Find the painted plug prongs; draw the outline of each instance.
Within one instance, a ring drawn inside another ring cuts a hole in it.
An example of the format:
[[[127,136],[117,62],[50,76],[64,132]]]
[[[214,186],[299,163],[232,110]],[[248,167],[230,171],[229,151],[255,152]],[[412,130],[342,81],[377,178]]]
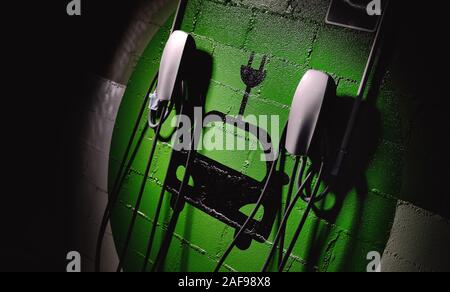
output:
[[[239,112],[239,116],[243,116],[245,113],[245,111],[252,89],[258,86],[265,80],[266,76],[266,70],[264,70],[267,60],[267,56],[263,56],[263,58],[259,69],[255,69],[252,67],[255,55],[253,51],[248,61],[248,65],[246,67],[245,65],[241,66],[241,78],[243,82],[246,86],[246,88]]]

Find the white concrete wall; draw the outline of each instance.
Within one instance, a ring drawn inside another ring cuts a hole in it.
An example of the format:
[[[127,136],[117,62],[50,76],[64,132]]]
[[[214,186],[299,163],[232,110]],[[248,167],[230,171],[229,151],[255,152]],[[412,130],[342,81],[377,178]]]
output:
[[[382,271],[389,272],[444,272],[442,271],[450,272],[450,221],[439,216],[431,213],[406,202],[399,201],[393,226],[391,231],[391,235],[383,256],[382,263]]]

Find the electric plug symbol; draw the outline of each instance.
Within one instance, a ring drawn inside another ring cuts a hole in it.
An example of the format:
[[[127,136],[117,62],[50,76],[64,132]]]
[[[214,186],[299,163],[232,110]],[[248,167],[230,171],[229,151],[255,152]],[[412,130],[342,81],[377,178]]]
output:
[[[264,70],[267,60],[267,56],[263,56],[263,58],[259,69],[252,68],[253,63],[255,55],[254,51],[249,58],[248,66],[244,66],[246,65],[241,66],[241,78],[243,82],[247,87],[242,101],[241,106],[239,113],[239,116],[243,116],[247,105],[250,94],[253,88],[257,87],[259,85],[265,80],[266,76],[266,70]]]

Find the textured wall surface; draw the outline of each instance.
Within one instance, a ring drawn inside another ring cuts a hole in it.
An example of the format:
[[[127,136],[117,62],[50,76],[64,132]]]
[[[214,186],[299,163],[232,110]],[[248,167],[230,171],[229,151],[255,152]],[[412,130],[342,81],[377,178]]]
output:
[[[449,234],[449,225],[447,220],[414,206],[415,200],[408,204],[397,199],[405,199],[403,178],[405,171],[405,159],[409,154],[411,123],[411,93],[396,84],[390,58],[378,71],[360,117],[352,149],[355,154],[349,158],[345,177],[336,191],[318,208],[324,212],[312,213],[287,268],[290,271],[366,271],[366,254],[371,251],[384,252],[383,271],[448,270],[448,262],[440,260],[443,255],[424,256],[431,252],[425,226],[431,226],[443,234]],[[264,54],[268,57],[266,80],[251,92],[246,114],[276,114],[286,121],[292,96],[302,75],[310,68],[326,71],[334,77],[338,85],[336,124],[345,123],[370,47],[373,35],[325,25],[324,20],[329,1],[224,1],[190,0],[182,28],[193,34],[199,49],[209,54],[213,60],[213,72],[206,100],[206,111],[217,110],[232,115],[237,115],[245,88],[240,78],[240,67],[247,64],[250,53],[256,52],[255,64],[259,64]],[[233,229],[191,206],[187,206],[181,216],[165,267],[166,271],[211,271],[235,233]],[[146,36],[151,38],[142,55],[135,64],[115,124],[109,169],[109,184],[111,188],[135,119],[151,78],[155,74],[171,23],[160,20],[150,23],[158,34]],[[160,143],[150,176],[146,180],[147,186],[124,269],[131,271],[140,269],[157,200],[167,168],[171,145]],[[141,181],[153,136],[152,132],[144,132],[145,137],[121,192],[120,202],[115,210],[112,225],[117,251],[121,249]],[[254,243],[248,251],[234,250],[223,269],[234,271],[258,271],[270,249],[274,231],[266,244]],[[249,151],[233,153],[202,153],[249,176],[261,179],[265,172],[258,155]],[[158,247],[171,213],[166,199],[155,245]],[[289,223],[288,234],[292,234],[305,207],[305,203],[299,203]],[[434,241],[442,247],[448,246],[449,239],[443,235]],[[105,173],[103,168],[84,175],[91,178]],[[104,181],[92,185],[105,196]],[[114,249],[111,245],[104,256],[115,257]],[[290,173],[293,162],[289,157],[285,173]],[[92,250],[87,250],[87,258],[92,258]],[[147,16],[140,11],[143,23]],[[158,249],[153,248],[152,260]],[[128,80],[124,77],[109,78]],[[93,214],[101,212],[97,207]]]
[[[324,25],[327,1],[315,1],[306,6],[302,3],[277,3],[262,1],[225,2],[215,1],[190,1],[183,24],[183,30],[193,33],[199,49],[208,53],[213,59],[212,77],[205,104],[206,112],[217,110],[230,115],[237,115],[245,88],[240,76],[240,66],[246,64],[251,53],[256,52],[255,63],[261,62],[263,54],[268,57],[266,80],[251,92],[246,114],[261,114],[280,115],[282,124],[286,122],[292,97],[299,80],[308,69],[312,68],[329,72],[338,84],[339,102],[349,104],[356,91],[371,44],[372,35]],[[401,135],[397,135],[401,121],[397,115],[398,107],[392,88],[384,83],[379,95],[367,102],[367,111],[378,119],[374,125],[364,121],[380,133],[379,139],[375,139],[369,153],[361,153],[366,165],[360,166],[365,175],[348,181],[339,192],[330,196],[320,208],[330,212],[322,218],[317,214],[311,215],[302,238],[294,251],[288,270],[292,271],[313,270],[328,271],[349,270],[358,271],[365,270],[367,253],[371,251],[383,252],[394,217],[401,173],[403,151]],[[166,270],[210,271],[234,235],[233,229],[189,205],[182,214],[166,265]],[[111,170],[114,175],[116,161],[120,160],[132,126],[151,77],[155,74],[170,25],[169,21],[148,45],[131,78],[117,120],[113,143]],[[150,177],[131,245],[131,251],[126,267],[130,270],[137,269],[142,262],[151,221],[168,164],[171,147],[162,143],[158,149]],[[113,229],[119,251],[127,228],[153,137],[148,131],[122,190],[122,195],[113,220]],[[244,152],[202,153],[255,178],[264,178],[264,166],[252,151]],[[224,270],[250,271],[259,270],[271,246],[270,241],[264,244],[253,243],[249,250],[243,251],[236,249],[231,255]],[[293,214],[288,230],[291,235],[306,205],[299,203],[297,212]],[[170,216],[167,200],[164,205],[163,223],[159,231],[159,237]],[[291,172],[292,158],[288,158],[287,174]],[[347,121],[343,111],[340,123]],[[388,175],[383,169],[390,169]]]

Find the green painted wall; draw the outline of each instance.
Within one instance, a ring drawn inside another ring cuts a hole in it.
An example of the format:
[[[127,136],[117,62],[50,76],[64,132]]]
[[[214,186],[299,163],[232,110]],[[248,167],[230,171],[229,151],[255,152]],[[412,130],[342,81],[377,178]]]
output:
[[[238,113],[245,87],[240,78],[240,66],[246,64],[252,51],[257,53],[255,64],[259,64],[263,55],[268,55],[267,78],[259,87],[253,90],[245,114],[280,115],[283,124],[287,119],[291,99],[300,79],[307,70],[312,68],[325,71],[332,75],[338,84],[337,104],[349,105],[356,92],[371,44],[373,35],[325,25],[324,20],[328,4],[326,0],[304,1],[238,0],[226,1],[190,0],[183,24],[183,30],[192,33],[199,49],[209,53],[213,60],[213,74],[206,100],[206,111],[217,110],[232,115]],[[352,150],[358,153],[347,165],[350,179],[342,183],[336,193],[330,195],[318,208],[330,212],[310,214],[305,230],[295,249],[287,270],[292,271],[365,271],[367,263],[366,256],[369,251],[383,251],[389,235],[401,186],[402,167],[404,154],[402,116],[397,92],[387,70],[379,85],[372,89],[361,116]],[[233,229],[191,206],[187,206],[181,215],[165,266],[166,271],[211,271],[234,235]],[[115,127],[111,152],[109,182],[111,189],[135,120],[150,81],[158,68],[160,58],[171,24],[171,18],[149,43],[128,84]],[[147,179],[147,186],[125,265],[126,271],[140,271],[144,257],[151,222],[169,161],[170,145],[159,143],[151,175]],[[120,193],[120,200],[113,213],[112,226],[117,249],[121,250],[144,171],[154,134],[148,130]],[[271,247],[270,241],[264,244],[254,242],[248,251],[233,250],[222,271],[259,271]],[[259,159],[259,153],[247,152],[221,152],[217,153],[203,153],[254,178],[264,177],[265,169]],[[166,199],[155,245],[158,247],[171,214],[168,201]],[[301,201],[289,222],[287,241],[295,229],[305,207]],[[290,173],[294,160],[289,156],[285,173]],[[341,121],[345,122],[348,113],[342,111]],[[153,248],[152,258],[156,257],[157,247]],[[146,121],[142,120],[141,133]]]

